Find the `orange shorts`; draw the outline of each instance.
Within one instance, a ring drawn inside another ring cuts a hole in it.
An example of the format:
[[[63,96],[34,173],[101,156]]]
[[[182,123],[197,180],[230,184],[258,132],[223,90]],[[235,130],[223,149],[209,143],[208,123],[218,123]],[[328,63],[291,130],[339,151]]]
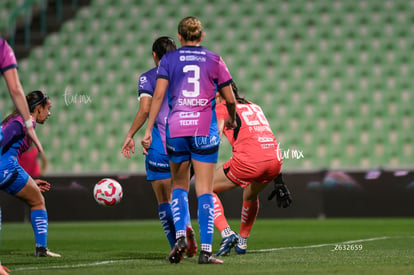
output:
[[[230,160],[223,164],[223,170],[228,179],[229,179],[234,183],[242,187],[243,188],[254,182],[265,184],[275,179],[280,172],[283,161],[276,158],[271,160],[253,163],[242,163],[236,159],[232,158]]]

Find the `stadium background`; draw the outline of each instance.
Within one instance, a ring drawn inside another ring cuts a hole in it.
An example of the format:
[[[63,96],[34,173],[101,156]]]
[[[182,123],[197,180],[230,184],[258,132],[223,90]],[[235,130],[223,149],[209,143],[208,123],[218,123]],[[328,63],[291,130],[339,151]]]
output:
[[[25,91],[41,89],[47,92],[53,103],[52,115],[46,124],[36,128],[49,160],[47,177],[55,187],[46,197],[51,219],[156,218],[155,197],[147,195],[152,192],[144,179],[144,157],[137,142],[137,152],[130,161],[120,154],[120,149],[138,107],[136,88],[138,75],[153,66],[150,48],[154,39],[161,35],[175,36],[177,23],[183,16],[194,15],[201,19],[205,27],[206,37],[202,44],[222,55],[243,95],[262,106],[285,156],[283,168],[295,197],[295,206],[283,211],[270,206],[264,197],[263,217],[292,216],[399,216],[414,215],[412,199],[414,179],[410,171],[414,163],[412,138],[414,122],[412,107],[413,97],[414,1],[388,0],[240,1],[213,1],[153,0],[23,1],[5,0],[0,3],[1,18],[9,18],[17,8],[21,11],[14,20],[2,20],[0,31],[12,44],[19,62],[19,73]],[[90,188],[97,179],[109,176],[118,179],[126,189],[125,198],[119,207],[108,210],[93,205]],[[20,202],[1,193],[0,197],[5,221],[24,216],[27,211]],[[226,196],[224,203],[232,217],[239,217],[239,205],[231,206],[241,195],[236,191]],[[7,92],[1,92],[0,110],[3,117],[13,109]],[[231,153],[229,144],[224,140],[220,155],[220,163],[228,159]],[[147,215],[136,216],[136,207],[154,205]],[[63,209],[80,215],[59,214]],[[143,134],[141,130],[134,139],[138,142]],[[28,32],[24,32],[28,22],[32,22]],[[77,206],[71,206],[71,200],[76,200]],[[88,213],[81,212],[87,206]]]

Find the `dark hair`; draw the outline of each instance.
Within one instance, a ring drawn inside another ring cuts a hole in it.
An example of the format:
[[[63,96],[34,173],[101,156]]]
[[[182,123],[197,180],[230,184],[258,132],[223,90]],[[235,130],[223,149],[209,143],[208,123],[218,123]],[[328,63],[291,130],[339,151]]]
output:
[[[243,97],[240,96],[238,89],[235,82],[233,81],[231,84],[231,85],[233,92],[234,95],[237,102],[243,104],[249,104],[252,102],[250,102]]]
[[[203,26],[201,22],[198,18],[193,16],[189,16],[181,20],[178,26],[178,32],[182,37],[185,41],[199,41],[201,38],[203,30]]]
[[[165,53],[169,52],[176,49],[176,45],[173,39],[169,37],[165,36],[164,36],[157,38],[154,42],[152,47],[152,51],[156,54],[159,60],[161,60],[161,59]]]
[[[30,113],[32,113],[34,110],[36,106],[40,105],[44,107],[45,107],[49,100],[48,95],[44,93],[41,91],[37,90],[29,93],[26,97],[27,105],[28,103]],[[18,113],[17,109],[13,109],[15,110],[5,118],[2,122],[2,124],[6,123],[10,118],[14,117]]]
[[[32,112],[33,112],[36,106],[39,105],[45,107],[48,101],[48,95],[42,92],[42,91],[37,90],[29,93],[26,97],[27,102],[29,106],[29,111]]]

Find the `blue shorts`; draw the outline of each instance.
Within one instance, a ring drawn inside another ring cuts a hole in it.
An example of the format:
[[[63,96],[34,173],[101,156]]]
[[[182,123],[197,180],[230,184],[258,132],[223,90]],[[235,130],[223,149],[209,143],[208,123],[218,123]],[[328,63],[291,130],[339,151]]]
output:
[[[28,183],[29,176],[25,170],[20,166],[17,161],[10,161],[0,166],[0,189],[12,195],[14,195],[23,189],[23,187]],[[1,161],[4,162],[3,158]]]
[[[146,163],[145,161],[146,166],[147,180],[149,181],[169,179],[171,176],[169,161],[168,155],[166,154],[166,150],[164,145],[160,134],[158,129],[154,127],[152,134],[153,139],[150,147],[148,151],[148,155],[146,157]]]
[[[181,163],[193,159],[201,162],[210,163],[217,163],[219,150],[220,138],[218,135],[213,135],[206,137],[184,137],[170,138],[167,132],[167,150],[170,161],[174,163]]]
[[[151,148],[150,148],[146,157],[146,162],[145,160],[147,179],[149,181],[168,179],[171,178],[171,175],[168,155],[161,153],[155,149]]]

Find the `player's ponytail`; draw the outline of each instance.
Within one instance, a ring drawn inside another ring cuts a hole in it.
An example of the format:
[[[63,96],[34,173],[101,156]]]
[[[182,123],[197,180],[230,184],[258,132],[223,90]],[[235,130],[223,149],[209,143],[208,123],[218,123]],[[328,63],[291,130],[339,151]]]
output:
[[[18,113],[17,109],[14,109],[12,113],[11,113],[7,116],[5,117],[1,123],[2,124],[8,123],[6,122],[8,121],[13,117],[18,114]]]
[[[250,102],[243,97],[240,96],[239,91],[237,87],[235,82],[233,81],[231,85],[233,92],[234,95],[237,102],[243,104],[250,104]]]

